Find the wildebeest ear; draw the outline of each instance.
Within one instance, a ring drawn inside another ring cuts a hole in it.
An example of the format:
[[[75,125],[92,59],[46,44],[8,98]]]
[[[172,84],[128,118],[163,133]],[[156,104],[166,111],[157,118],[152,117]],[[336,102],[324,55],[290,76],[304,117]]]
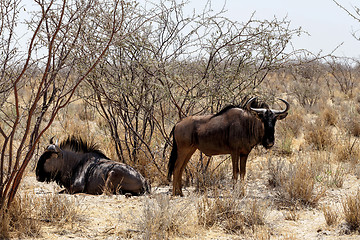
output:
[[[277,120],[281,120],[285,118],[288,114],[288,112],[284,112],[286,113],[278,114],[276,117]]]

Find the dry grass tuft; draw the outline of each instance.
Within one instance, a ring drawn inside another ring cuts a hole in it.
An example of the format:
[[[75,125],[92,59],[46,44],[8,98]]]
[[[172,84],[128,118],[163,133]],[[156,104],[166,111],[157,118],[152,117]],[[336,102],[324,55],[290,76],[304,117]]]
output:
[[[318,119],[317,119],[315,123],[307,126],[307,130],[305,134],[305,141],[313,147],[314,149],[319,150],[325,150],[333,146],[334,145],[333,136],[330,128],[327,126],[325,124],[322,120]]]
[[[336,161],[341,162],[349,162],[353,164],[357,164],[359,160],[360,155],[360,151],[358,143],[357,144],[357,139],[353,140],[350,139],[350,138],[346,138],[348,139],[342,141],[338,141],[334,152],[335,158]]]
[[[209,165],[208,169],[206,170],[202,170],[194,171],[195,181],[195,190],[196,192],[205,193],[211,191],[215,191],[219,189],[223,189],[227,184],[226,183],[228,180],[228,174],[229,172],[228,165],[225,163],[230,161],[223,160],[216,164],[213,158],[212,161]],[[215,165],[215,167],[212,166]]]
[[[192,224],[193,220],[191,216],[193,209],[191,209],[192,204],[189,203],[194,201],[191,199],[182,200],[184,199],[175,199],[174,201],[170,201],[170,197],[166,195],[157,195],[152,199],[147,199],[145,203],[143,215],[138,223],[139,229],[142,234],[142,239],[168,239],[172,237],[176,237],[185,236],[190,237],[194,229]]]
[[[324,205],[323,208],[322,208],[325,220],[328,226],[333,226],[337,224],[339,219],[339,214],[337,210],[335,208],[335,210],[329,206]]]
[[[0,209],[0,239],[6,239],[10,237],[10,236],[20,238],[35,238],[40,236],[40,230],[41,228],[37,221],[36,217],[36,213],[34,209],[37,204],[36,204],[34,199],[27,195],[17,196],[12,203],[7,211],[4,209]]]
[[[49,194],[44,196],[44,197],[40,199],[39,208],[39,216],[41,221],[59,224],[61,226],[65,224],[71,224],[80,220],[81,209],[79,205],[74,198],[70,198],[66,195],[53,194]]]
[[[304,113],[294,112],[291,114],[290,114],[283,120],[279,123],[279,126],[281,126],[280,131],[283,132],[283,130],[290,131],[294,137],[299,137],[300,134],[304,124],[304,120],[303,117]]]
[[[292,207],[291,205],[288,209],[284,214],[284,218],[287,220],[293,221],[297,221],[299,218],[298,210],[298,206],[294,205]]]
[[[346,224],[348,225],[351,231],[359,231],[360,229],[360,191],[358,190],[357,194],[354,196],[347,196],[345,199],[342,203],[345,219]]]
[[[348,126],[348,130],[350,134],[356,137],[360,137],[360,119],[358,118],[352,118],[349,123]]]
[[[309,160],[303,159],[298,159],[294,164],[285,162],[284,160],[278,160],[274,164],[271,159],[268,160],[269,172],[269,185],[275,188],[278,202],[285,205],[290,206],[305,205],[314,206],[319,202],[320,198],[324,196],[325,190],[320,188],[316,186],[316,178],[317,174],[316,168]]]
[[[332,169],[331,166],[326,173],[327,179],[326,184],[327,182],[327,186],[331,187],[335,187],[340,188],[343,186],[345,174],[345,171],[341,164],[337,166],[336,169]]]
[[[219,226],[226,232],[230,234],[244,234],[247,229],[251,229],[253,233],[257,226],[261,226],[265,224],[266,205],[262,204],[255,200],[250,200],[238,198],[238,194],[237,195],[223,196],[216,195],[214,198],[210,198],[205,194],[197,206],[198,218],[198,224],[206,228],[210,228],[215,226]]]
[[[338,113],[332,108],[328,106],[321,112],[319,117],[324,124],[330,126],[335,126],[337,124],[338,120]]]

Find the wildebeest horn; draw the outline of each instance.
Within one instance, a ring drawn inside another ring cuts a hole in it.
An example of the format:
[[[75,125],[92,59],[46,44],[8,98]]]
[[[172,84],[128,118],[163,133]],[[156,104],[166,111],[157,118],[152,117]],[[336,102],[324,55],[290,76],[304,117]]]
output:
[[[50,144],[54,145],[58,145],[58,140],[57,138],[54,144],[53,140],[55,136],[53,136],[50,140]]]
[[[276,114],[278,119],[282,119],[286,117],[287,115],[287,113],[290,108],[290,104],[286,101],[282,99],[279,98],[279,100],[280,100],[286,104],[286,106],[285,110],[272,110],[273,113]]]
[[[248,110],[252,112],[259,113],[264,113],[268,110],[264,108],[252,108],[251,105],[256,99],[256,97],[254,97],[250,99],[246,102],[245,107]]]
[[[48,151],[56,152],[57,153],[61,153],[62,152],[60,148],[56,144],[52,144],[50,145],[45,149]]]

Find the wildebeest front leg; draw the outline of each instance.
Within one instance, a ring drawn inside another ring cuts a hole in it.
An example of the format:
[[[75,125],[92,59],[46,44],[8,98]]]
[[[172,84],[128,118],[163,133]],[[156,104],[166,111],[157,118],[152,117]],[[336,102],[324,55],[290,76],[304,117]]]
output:
[[[109,172],[104,185],[105,185],[104,192],[108,194],[116,193],[116,191],[115,187],[113,183],[113,179],[114,179],[116,173],[114,173],[116,172],[112,170],[110,171]]]
[[[246,172],[246,164],[248,156],[248,154],[241,154],[240,157],[240,177],[242,181],[244,180]]]
[[[188,162],[192,155],[195,151],[196,150],[192,149],[187,152],[178,152],[178,157],[176,161],[174,170],[173,175],[173,195],[176,196],[176,195],[183,196],[182,189],[182,174]]]
[[[233,173],[233,181],[236,182],[238,178],[239,172],[239,154],[235,153],[231,154],[232,161]]]

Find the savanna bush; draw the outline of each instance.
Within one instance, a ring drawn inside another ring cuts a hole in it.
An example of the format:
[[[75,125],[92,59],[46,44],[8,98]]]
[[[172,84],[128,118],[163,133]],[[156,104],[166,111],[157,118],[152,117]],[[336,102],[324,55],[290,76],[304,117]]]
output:
[[[314,123],[310,123],[306,128],[305,137],[305,141],[316,150],[325,150],[333,146],[334,145],[333,136],[332,132],[330,127],[325,124],[321,119],[317,119]]]
[[[195,177],[195,191],[202,193],[210,191],[216,191],[217,189],[221,189],[225,186],[229,179],[229,173],[230,171],[228,166],[230,161],[228,159],[216,159],[212,158],[214,159],[209,159],[210,163],[207,168],[203,167],[200,169],[193,169],[193,174]],[[221,160],[217,162],[216,160]]]
[[[350,195],[346,196],[342,203],[344,214],[346,224],[348,225],[351,231],[359,231],[360,229],[360,191],[358,190],[356,195],[352,196]]]
[[[349,137],[345,138],[347,139],[339,140],[338,139],[337,144],[334,150],[334,157],[336,161],[341,162],[347,163],[348,162],[352,164],[357,164],[359,160],[360,156],[360,149],[359,144],[356,139],[352,139]]]
[[[41,220],[45,222],[50,222],[53,224],[59,224],[61,227],[65,224],[71,224],[74,222],[81,220],[80,218],[82,210],[79,203],[74,198],[69,198],[65,195],[53,194],[48,194],[43,197],[39,198],[38,206],[39,210],[38,214]]]
[[[295,112],[293,111],[292,113],[288,115],[285,119],[280,122],[279,125],[281,130],[280,131],[282,132],[286,130],[286,131],[290,131],[293,135],[295,137],[299,137],[300,133],[301,134],[303,126],[304,126],[304,120],[303,115],[305,115],[301,112]]]
[[[221,196],[217,195],[213,198],[208,198],[208,196],[204,195],[197,205],[198,219],[199,225],[209,228],[216,226],[221,227],[226,232],[231,234],[238,233],[242,234],[248,229],[254,230],[256,226],[265,225],[266,205],[255,200],[249,200],[245,198],[238,198],[238,194],[234,195],[226,196]]]
[[[319,117],[320,119],[324,124],[326,127],[326,125],[331,126],[335,126],[337,124],[338,120],[338,113],[332,108],[328,106],[326,106],[320,113]]]
[[[153,198],[148,198],[145,203],[144,208],[143,214],[140,219],[138,223],[139,229],[142,234],[142,239],[169,239],[173,237],[187,236],[187,237],[191,236],[195,229],[193,225],[193,217],[192,213],[194,212],[192,208],[194,199],[191,198],[187,199],[176,199],[180,201],[170,201],[170,197],[166,195],[157,195]]]
[[[335,207],[335,209],[330,206],[326,205],[324,205],[322,209],[323,211],[324,216],[326,223],[328,226],[332,226],[338,223],[339,217],[339,213],[337,209]]]
[[[325,193],[323,189],[316,185],[316,177],[318,173],[317,169],[312,162],[302,157],[299,157],[294,164],[281,159],[274,161],[272,159],[268,159],[269,180],[269,185],[275,188],[277,199],[279,203],[291,206],[301,205],[310,206],[315,206],[323,195]]]
[[[26,238],[35,238],[40,236],[40,231],[41,227],[39,223],[37,218],[37,214],[35,210],[35,206],[37,206],[36,199],[33,198],[26,194],[22,195],[18,195],[14,200],[8,209],[0,209],[0,239],[7,239],[11,237]]]

